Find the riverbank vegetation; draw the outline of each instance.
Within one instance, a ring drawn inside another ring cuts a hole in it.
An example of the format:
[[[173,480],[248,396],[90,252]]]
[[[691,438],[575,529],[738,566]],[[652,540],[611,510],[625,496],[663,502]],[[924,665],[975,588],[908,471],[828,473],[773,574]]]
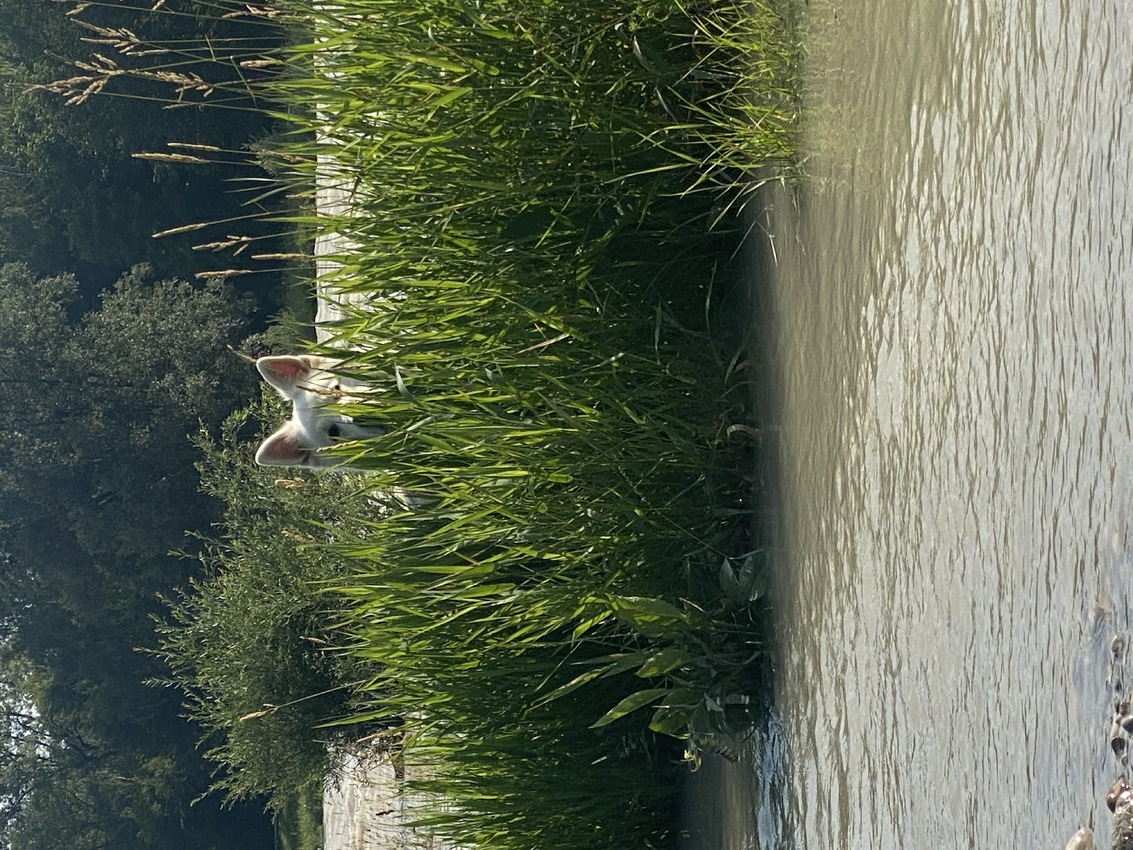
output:
[[[351,188],[351,209],[319,226],[342,236],[341,271],[325,283],[370,299],[334,331],[353,350],[350,367],[379,389],[363,411],[386,424],[387,436],[343,450],[343,458],[372,471],[365,487],[397,487],[411,493],[418,506],[378,516],[371,507],[329,527],[322,549],[350,565],[332,591],[348,600],[340,631],[355,657],[369,662],[369,677],[355,693],[355,719],[397,723],[399,745],[425,770],[416,787],[445,801],[430,817],[432,829],[462,846],[618,847],[672,842],[676,749],[664,736],[680,739],[694,760],[703,744],[743,730],[742,697],[756,697],[762,643],[758,615],[762,563],[750,530],[749,482],[735,463],[751,459],[750,365],[740,329],[719,311],[720,299],[735,284],[741,221],[736,214],[760,172],[789,155],[789,60],[782,18],[767,8],[654,4],[433,4],[366,3],[302,13],[313,37],[289,54],[280,94],[310,139],[289,146],[295,184],[309,185],[332,174]]]
[[[202,435],[204,485],[227,505],[222,538],[202,555],[206,568],[163,627],[164,655],[222,771],[216,785],[238,799],[270,792],[281,811],[310,790],[343,738],[366,736],[407,762],[410,788],[443,804],[425,814],[431,830],[460,845],[507,848],[669,846],[677,839],[673,801],[681,759],[730,746],[758,704],[763,650],[763,558],[753,524],[751,469],[762,438],[750,391],[755,376],[741,285],[745,203],[791,157],[793,46],[785,10],[766,3],[347,1],[330,5],[222,6],[222,11],[285,34],[283,40],[177,49],[178,65],[159,59],[130,72],[145,83],[170,72],[181,99],[225,97],[188,66],[206,59],[265,74],[234,85],[280,122],[267,155],[277,182],[261,191],[312,198],[316,184],[339,183],[351,199],[340,215],[286,214],[276,224],[337,235],[337,271],[320,282],[364,302],[332,329],[352,371],[376,388],[352,413],[382,421],[386,435],[338,450],[365,476],[278,478],[249,464],[244,413],[219,437]],[[97,33],[125,66],[136,35]],[[99,67],[57,89],[74,94],[98,79],[118,82]],[[373,495],[392,488],[406,495],[402,502]]]

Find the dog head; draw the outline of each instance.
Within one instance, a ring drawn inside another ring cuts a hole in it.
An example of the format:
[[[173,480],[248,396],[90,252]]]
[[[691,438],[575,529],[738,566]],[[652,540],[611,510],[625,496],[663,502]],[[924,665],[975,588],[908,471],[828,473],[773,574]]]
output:
[[[358,425],[351,417],[334,409],[334,405],[359,401],[358,391],[365,391],[365,384],[341,376],[334,371],[339,365],[338,360],[302,355],[264,357],[257,360],[257,367],[264,379],[292,404],[292,417],[262,443],[254,457],[258,464],[272,466],[298,466],[316,469],[331,467],[341,463],[335,458],[323,455],[320,451],[341,442],[381,435],[385,429]]]

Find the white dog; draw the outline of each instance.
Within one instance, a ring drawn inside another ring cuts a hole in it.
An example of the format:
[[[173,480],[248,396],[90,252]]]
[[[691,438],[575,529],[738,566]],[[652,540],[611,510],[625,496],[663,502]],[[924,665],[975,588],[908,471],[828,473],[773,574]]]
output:
[[[367,388],[364,383],[342,376],[334,371],[339,365],[339,361],[328,358],[301,355],[262,357],[256,361],[257,368],[265,380],[293,405],[291,419],[264,441],[257,451],[255,459],[258,464],[270,466],[297,466],[319,469],[340,465],[341,461],[320,451],[341,442],[376,436],[386,433],[383,427],[358,425],[351,417],[333,409],[332,405],[357,403]]]

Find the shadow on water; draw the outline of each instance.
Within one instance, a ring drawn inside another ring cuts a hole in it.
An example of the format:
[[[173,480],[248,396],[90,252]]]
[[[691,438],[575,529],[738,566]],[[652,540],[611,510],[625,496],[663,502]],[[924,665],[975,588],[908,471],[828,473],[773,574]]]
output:
[[[766,212],[746,217],[740,268],[744,284],[727,307],[750,320],[744,335],[747,340],[747,383],[757,436],[753,441],[751,492],[752,518],[751,539],[772,548],[771,563],[779,569],[774,550],[782,538],[780,505],[778,408],[774,364],[778,339],[772,290],[767,284],[774,272],[774,252]],[[776,783],[762,780],[777,775],[784,757],[782,732],[771,718],[743,736],[739,747],[727,757],[706,751],[699,769],[685,773],[682,790],[680,828],[684,850],[749,850],[778,844],[774,835],[761,834],[757,811],[776,809],[782,790]],[[770,665],[762,674],[765,679],[773,673]],[[764,205],[757,200],[749,208],[759,209]]]

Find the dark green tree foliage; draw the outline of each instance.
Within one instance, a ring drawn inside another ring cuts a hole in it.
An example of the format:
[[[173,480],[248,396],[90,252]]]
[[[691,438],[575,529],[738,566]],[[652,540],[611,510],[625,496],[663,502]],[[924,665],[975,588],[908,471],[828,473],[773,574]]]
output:
[[[254,390],[252,372],[226,349],[244,325],[244,309],[220,286],[195,287],[181,282],[151,282],[142,268],[128,274],[87,314],[79,312],[76,281],[67,275],[37,280],[25,265],[0,267],[0,415],[6,449],[0,461],[0,671],[9,718],[9,755],[0,796],[0,842],[23,848],[230,847],[232,838],[215,803],[188,804],[210,784],[206,769],[194,749],[197,732],[179,717],[178,694],[143,684],[162,670],[156,660],[136,649],[155,644],[152,617],[159,609],[158,595],[186,583],[192,560],[168,554],[186,546],[185,529],[206,529],[216,518],[215,504],[199,493],[190,438],[202,421],[217,423]],[[10,721],[17,708],[29,719],[23,727]]]
[[[101,37],[66,16],[71,5],[49,0],[0,0],[0,261],[26,261],[38,274],[80,273],[85,287],[103,288],[135,263],[149,262],[160,276],[190,277],[198,271],[228,267],[231,258],[189,250],[195,243],[222,240],[233,233],[263,236],[267,229],[261,224],[228,225],[154,240],[151,235],[162,230],[265,212],[263,204],[244,205],[251,197],[238,182],[252,175],[250,166],[188,164],[137,159],[134,153],[176,153],[167,142],[205,144],[236,152],[214,155],[230,162],[243,160],[251,142],[269,132],[270,120],[249,96],[212,97],[222,108],[201,109],[192,105],[171,108],[175,88],[123,76],[86,101],[69,106],[64,97],[30,88],[78,75],[74,60],[89,61],[95,52],[125,64],[175,65],[197,69],[188,56],[168,53],[126,60],[112,46],[82,40]],[[275,32],[261,22],[219,17],[189,1],[157,4],[93,4],[82,11],[84,22],[107,29],[124,28],[169,45],[270,44]],[[250,73],[233,62],[217,62],[208,67],[217,84],[246,81]]]
[[[220,431],[220,439],[203,433],[197,441],[201,453],[202,488],[225,506],[219,526],[224,542],[212,542],[201,555],[204,572],[170,607],[170,616],[159,629],[164,659],[170,667],[172,682],[184,692],[188,713],[206,733],[206,754],[225,769],[217,775],[217,788],[236,801],[270,794],[273,809],[312,785],[321,792],[323,778],[331,772],[333,748],[377,729],[358,723],[332,725],[352,713],[351,699],[359,681],[367,675],[344,649],[352,639],[335,628],[344,620],[347,603],[341,594],[311,592],[342,579],[349,569],[345,560],[316,543],[326,540],[347,514],[373,516],[379,509],[362,481],[351,476],[306,476],[272,483],[254,463],[246,441],[255,419],[275,425],[285,413],[275,391],[267,390],[260,406],[235,413]]]

